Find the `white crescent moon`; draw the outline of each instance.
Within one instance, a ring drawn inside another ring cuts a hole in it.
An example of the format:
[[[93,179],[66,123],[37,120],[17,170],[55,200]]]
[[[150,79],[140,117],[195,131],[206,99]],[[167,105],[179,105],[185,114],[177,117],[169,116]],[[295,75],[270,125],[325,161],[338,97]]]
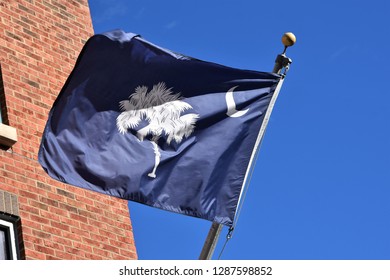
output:
[[[247,113],[249,109],[243,110],[236,110],[236,105],[233,96],[233,92],[236,87],[237,89],[237,86],[235,86],[228,90],[226,94],[227,111],[226,114],[230,117],[240,117]]]

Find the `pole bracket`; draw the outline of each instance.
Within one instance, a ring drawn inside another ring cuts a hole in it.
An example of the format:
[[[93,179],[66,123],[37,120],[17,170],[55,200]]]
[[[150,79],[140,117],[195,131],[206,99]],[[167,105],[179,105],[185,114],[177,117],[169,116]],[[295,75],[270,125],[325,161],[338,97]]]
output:
[[[275,61],[275,65],[273,71],[273,73],[282,74],[283,76],[286,75],[287,72],[291,63],[292,63],[292,60],[285,55],[285,53],[283,53],[278,55]],[[282,72],[283,69],[283,74]]]

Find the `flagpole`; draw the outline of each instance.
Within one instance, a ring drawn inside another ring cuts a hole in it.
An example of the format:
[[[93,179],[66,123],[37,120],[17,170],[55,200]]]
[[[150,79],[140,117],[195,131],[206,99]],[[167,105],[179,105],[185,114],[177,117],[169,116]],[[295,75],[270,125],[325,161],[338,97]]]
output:
[[[274,68],[272,72],[277,74],[281,74],[281,71],[284,70],[281,80],[278,85],[277,90],[274,97],[271,105],[268,112],[268,118],[269,118],[273,105],[276,101],[277,95],[283,82],[284,76],[288,70],[289,66],[293,61],[285,55],[287,48],[295,44],[296,38],[294,34],[290,32],[286,32],[282,37],[282,42],[284,46],[284,50],[283,53],[278,55],[275,61]],[[223,225],[213,222],[211,226],[207,236],[200,255],[198,260],[210,260],[212,257],[216,247]],[[267,123],[267,121],[264,126],[263,131],[264,132],[260,131],[259,138],[257,142],[261,142],[262,138],[264,134]],[[253,161],[251,160],[248,170],[252,169]],[[231,236],[234,225],[229,232],[229,239]],[[255,148],[254,154],[256,154],[259,144]],[[241,194],[238,204],[240,204]],[[245,185],[248,183],[244,183],[244,187]],[[236,219],[234,223],[235,225]]]
[[[203,248],[199,257],[199,260],[210,260],[212,257],[219,238],[221,232],[224,225],[213,222],[211,226],[208,234],[205,241]]]

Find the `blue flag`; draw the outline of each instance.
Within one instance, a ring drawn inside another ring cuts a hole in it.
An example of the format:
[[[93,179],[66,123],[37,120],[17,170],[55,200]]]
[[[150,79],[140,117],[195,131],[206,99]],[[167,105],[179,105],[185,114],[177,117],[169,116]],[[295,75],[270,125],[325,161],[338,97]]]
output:
[[[251,156],[265,114],[280,78],[278,74],[236,69],[187,57],[159,47],[134,34],[118,30],[91,37],[85,45],[72,72],[51,109],[42,139],[38,159],[44,170],[53,178],[65,183],[158,208],[204,219],[227,225],[232,225]]]

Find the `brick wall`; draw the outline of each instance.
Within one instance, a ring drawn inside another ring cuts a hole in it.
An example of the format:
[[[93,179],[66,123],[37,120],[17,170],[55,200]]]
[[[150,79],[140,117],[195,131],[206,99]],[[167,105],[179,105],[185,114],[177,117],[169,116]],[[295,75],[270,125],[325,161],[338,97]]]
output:
[[[60,183],[49,178],[37,162],[37,154],[42,134],[50,108],[74,65],[76,59],[85,41],[93,34],[93,30],[87,0],[0,0],[0,68],[3,87],[0,91],[3,111],[3,123],[16,128],[18,141],[11,147],[1,147],[0,152],[0,195],[6,197],[8,193],[16,196],[22,229],[21,251],[26,259],[133,259],[137,258],[127,203],[126,201]]]

